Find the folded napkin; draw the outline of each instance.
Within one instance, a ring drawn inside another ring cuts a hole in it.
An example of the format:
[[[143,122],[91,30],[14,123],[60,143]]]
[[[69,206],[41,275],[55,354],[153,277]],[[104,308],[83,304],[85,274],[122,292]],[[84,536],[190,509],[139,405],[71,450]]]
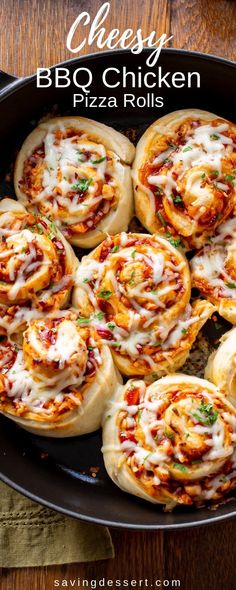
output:
[[[86,562],[115,557],[110,534],[107,528],[81,522],[45,508],[26,498],[9,487],[0,482],[0,567],[15,567],[42,566],[54,564],[63,564],[75,562]]]

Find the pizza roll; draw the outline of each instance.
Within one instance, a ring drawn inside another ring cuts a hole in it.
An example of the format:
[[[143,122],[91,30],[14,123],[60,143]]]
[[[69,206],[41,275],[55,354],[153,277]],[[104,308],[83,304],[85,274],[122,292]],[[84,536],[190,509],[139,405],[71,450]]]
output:
[[[236,327],[225,333],[220,340],[220,347],[210,355],[207,366],[205,370],[205,377],[214,383],[229,399],[234,406],[236,406]]]
[[[136,213],[142,224],[152,233],[158,232],[174,234],[179,242],[182,241],[188,249],[201,247],[206,241],[208,236],[213,234],[217,226],[229,217],[234,210],[236,193],[235,184],[236,153],[235,148],[236,128],[234,124],[211,113],[196,109],[185,109],[168,114],[154,122],[145,132],[138,143],[133,168]]]
[[[54,222],[27,213],[22,205],[10,199],[4,199],[0,204],[0,232],[1,236],[0,247],[0,297],[1,315],[4,322],[0,321],[0,332],[6,318],[13,318],[19,310],[20,305],[30,309],[34,308],[41,312],[50,311],[61,308],[67,304],[73,283],[78,262],[72,248],[57,228]]]
[[[120,379],[114,367],[111,355],[108,347],[102,343],[95,330],[91,327],[81,327],[76,315],[70,311],[59,311],[50,317],[31,321],[24,332],[22,345],[16,345],[6,338],[0,344],[0,385],[1,393],[0,412],[12,419],[25,429],[37,434],[55,437],[66,437],[88,433],[99,428],[106,401],[113,393]]]
[[[169,511],[177,505],[203,505],[209,500],[220,500],[236,486],[235,456],[236,434],[236,410],[222,394],[218,392],[215,386],[205,380],[181,374],[161,378],[148,387],[143,380],[129,380],[125,386],[118,388],[113,400],[108,406],[103,425],[103,453],[106,470],[114,482],[123,490],[151,502],[164,504]]]
[[[216,306],[218,313],[231,323],[236,325],[236,217],[224,223],[220,228],[219,227],[214,238],[211,238],[209,243],[191,259],[191,264],[192,283],[200,292]]]
[[[124,135],[105,125],[82,117],[58,117],[42,123],[27,137],[20,151],[16,162],[14,179],[17,198],[31,211],[35,211],[41,215],[51,216],[56,222],[65,236],[72,244],[86,248],[94,247],[102,241],[108,232],[113,234],[127,228],[133,212],[133,198],[130,166],[134,156],[134,146]]]
[[[191,347],[201,327],[213,312],[214,308],[209,302],[197,300],[192,307],[190,303],[191,284],[188,264],[184,255],[165,239],[157,235],[123,233],[114,237],[108,237],[103,243],[87,256],[83,258],[76,275],[76,286],[73,293],[73,304],[80,312],[85,321],[94,326],[99,334],[110,346],[116,366],[124,375],[154,375],[154,378],[176,370],[185,362]]]

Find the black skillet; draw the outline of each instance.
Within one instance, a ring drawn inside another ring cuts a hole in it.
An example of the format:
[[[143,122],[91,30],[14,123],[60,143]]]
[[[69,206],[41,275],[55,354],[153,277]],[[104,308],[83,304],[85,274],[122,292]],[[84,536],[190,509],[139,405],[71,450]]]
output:
[[[100,451],[101,437],[100,432],[78,438],[56,440],[30,435],[5,418],[0,416],[0,478],[22,493],[51,508],[86,521],[123,528],[152,530],[191,527],[223,520],[236,515],[236,499],[219,506],[217,510],[180,508],[170,514],[165,514],[161,508],[137,499],[120,491],[109,479],[105,472]],[[128,133],[131,138],[137,138],[151,122],[167,112],[182,108],[194,107],[208,110],[235,121],[236,64],[216,57],[192,52],[171,49],[162,51],[158,64],[164,71],[199,72],[201,77],[201,88],[163,88],[155,91],[155,95],[164,97],[164,108],[126,108],[122,107],[124,91],[121,86],[113,90],[101,86],[101,76],[104,68],[113,67],[120,69],[124,66],[136,73],[140,65],[145,73],[148,69],[146,65],[147,51],[136,57],[128,51],[105,52],[76,59],[59,65],[67,66],[71,75],[77,67],[89,67],[93,74],[91,96],[116,96],[119,108],[96,107],[73,109],[72,92],[81,92],[72,86],[62,90],[52,87],[42,90],[36,88],[35,76],[18,79],[4,73],[0,73],[0,131],[1,159],[0,184],[1,194],[14,195],[13,186],[5,178],[21,142],[40,118],[46,113],[83,115],[102,121]],[[126,91],[141,97],[152,91],[143,87],[138,89],[127,87]],[[91,467],[100,467],[95,479],[92,475]],[[210,324],[206,330],[214,340],[215,335]]]

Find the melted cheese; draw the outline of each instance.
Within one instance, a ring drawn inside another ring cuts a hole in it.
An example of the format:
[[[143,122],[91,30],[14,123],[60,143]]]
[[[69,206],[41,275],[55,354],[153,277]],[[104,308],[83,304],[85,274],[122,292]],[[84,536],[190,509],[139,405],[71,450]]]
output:
[[[185,144],[176,149],[175,147],[168,151],[168,159],[182,176],[192,168],[197,168],[196,172],[191,173],[187,181],[186,191],[195,197],[194,205],[202,205],[206,206],[212,201],[211,191],[209,186],[201,186],[202,182],[202,174],[205,173],[205,169],[218,170],[218,179],[221,174],[222,164],[222,159],[231,155],[234,145],[232,139],[224,134],[230,128],[226,122],[215,126],[208,124],[197,127],[193,129]],[[149,175],[148,180],[149,184],[165,190],[165,194],[172,203],[172,195],[173,189],[178,190],[177,182],[172,175],[172,169],[163,174],[153,174]],[[154,164],[162,163],[166,158],[166,151],[154,160]],[[228,191],[229,187],[224,183],[217,181],[218,188],[223,191]]]

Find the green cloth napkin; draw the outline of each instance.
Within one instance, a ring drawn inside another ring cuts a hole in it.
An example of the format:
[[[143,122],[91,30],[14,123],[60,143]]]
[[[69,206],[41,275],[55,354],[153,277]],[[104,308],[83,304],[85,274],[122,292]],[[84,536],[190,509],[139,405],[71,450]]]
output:
[[[75,562],[86,562],[115,557],[110,534],[107,528],[82,522],[62,515],[41,506],[23,496],[4,484],[0,481],[0,567],[13,567],[44,566],[54,564],[63,564]]]

